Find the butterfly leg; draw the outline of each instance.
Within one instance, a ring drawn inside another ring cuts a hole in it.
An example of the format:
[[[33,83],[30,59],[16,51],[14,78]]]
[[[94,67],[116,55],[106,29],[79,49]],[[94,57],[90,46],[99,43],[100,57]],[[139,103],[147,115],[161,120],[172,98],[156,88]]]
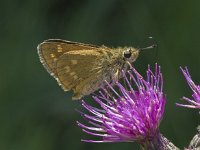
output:
[[[120,65],[119,67],[113,76],[113,80],[112,78],[113,82],[111,83],[115,84],[119,81],[120,77],[121,79],[123,75],[122,72],[123,69],[126,73],[126,71],[127,69],[124,64]]]
[[[116,72],[113,76],[112,78],[111,76],[111,82],[112,84],[116,84],[118,82],[120,73],[118,68]]]

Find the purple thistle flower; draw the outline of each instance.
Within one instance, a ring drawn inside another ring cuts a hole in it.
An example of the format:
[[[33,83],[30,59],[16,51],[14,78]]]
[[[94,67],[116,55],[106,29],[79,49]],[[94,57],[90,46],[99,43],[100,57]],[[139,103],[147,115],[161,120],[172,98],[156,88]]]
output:
[[[107,85],[102,88],[98,95],[93,96],[93,99],[101,106],[98,108],[91,106],[84,101],[82,101],[82,106],[91,114],[87,114],[80,112],[84,118],[90,125],[85,125],[79,122],[77,122],[84,132],[96,136],[101,137],[101,140],[81,140],[87,142],[124,142],[137,141],[141,143],[148,141],[154,138],[159,132],[158,128],[163,116],[166,98],[162,91],[163,87],[163,80],[162,75],[160,71],[160,67],[156,63],[155,68],[155,74],[151,70],[149,65],[147,72],[147,77],[146,81],[133,67],[126,73],[122,70],[124,85],[118,82],[117,81],[115,90],[109,83],[105,81]]]
[[[187,68],[186,66],[184,70],[181,66],[180,68],[188,84],[193,92],[192,96],[193,98],[194,99],[190,99],[186,97],[183,97],[183,99],[187,101],[190,104],[188,105],[176,103],[179,107],[180,106],[191,108],[200,108],[200,85],[196,85],[193,81],[191,77]]]

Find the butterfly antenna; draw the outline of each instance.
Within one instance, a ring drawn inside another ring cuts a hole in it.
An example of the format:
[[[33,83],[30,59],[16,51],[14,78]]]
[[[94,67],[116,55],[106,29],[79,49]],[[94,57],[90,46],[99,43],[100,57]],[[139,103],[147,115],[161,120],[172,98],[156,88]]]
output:
[[[153,44],[149,46],[142,48],[137,49],[140,51],[141,51],[149,49],[156,48],[158,47],[158,45],[156,41],[153,37],[150,37],[148,38],[153,40]]]
[[[143,48],[139,48],[138,50],[139,52],[144,50],[149,49],[156,48],[156,52],[155,57],[156,62],[158,62],[158,45],[156,40],[152,37],[147,37],[152,40],[153,40],[153,44],[149,46]]]

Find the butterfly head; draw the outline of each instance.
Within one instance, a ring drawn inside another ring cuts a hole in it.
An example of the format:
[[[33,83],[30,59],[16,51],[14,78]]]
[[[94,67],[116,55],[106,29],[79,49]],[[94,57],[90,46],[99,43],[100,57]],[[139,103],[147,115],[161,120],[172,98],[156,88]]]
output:
[[[135,61],[138,57],[139,56],[139,52],[144,50],[151,49],[157,47],[157,44],[154,44],[147,47],[141,48],[139,48],[138,49],[131,47],[125,48],[123,51],[123,60],[126,61],[130,62],[131,63]]]
[[[132,63],[133,62],[138,58],[139,54],[139,50],[131,47],[124,49],[123,54],[123,58],[124,60],[129,62]]]

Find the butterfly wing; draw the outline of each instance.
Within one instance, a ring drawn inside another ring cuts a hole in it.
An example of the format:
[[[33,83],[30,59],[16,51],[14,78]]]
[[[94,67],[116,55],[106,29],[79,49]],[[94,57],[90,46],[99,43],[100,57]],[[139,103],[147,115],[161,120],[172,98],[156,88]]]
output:
[[[68,41],[59,39],[48,39],[50,40],[45,40],[43,43],[39,44],[37,48],[39,57],[41,62],[43,65],[52,76],[57,76],[56,69],[56,63],[60,56],[62,56],[65,52],[77,50],[88,49],[88,50],[92,49],[99,48],[99,46],[92,45],[90,44],[86,44],[75,42]]]
[[[80,99],[83,95],[87,95],[94,91],[99,87],[97,81],[102,80],[102,74],[105,63],[107,66],[106,59],[109,59],[107,54],[112,50],[104,46],[101,47],[93,45],[80,43],[61,40],[48,40],[38,45],[38,52],[40,60],[49,73],[57,80],[59,84],[65,91],[72,90],[74,91],[74,99]]]

